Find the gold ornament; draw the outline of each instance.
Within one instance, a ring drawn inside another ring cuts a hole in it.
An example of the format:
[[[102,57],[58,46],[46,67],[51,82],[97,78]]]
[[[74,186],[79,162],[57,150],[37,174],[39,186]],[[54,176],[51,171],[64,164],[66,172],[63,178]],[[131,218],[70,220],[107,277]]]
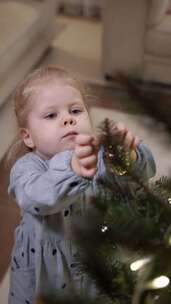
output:
[[[121,176],[128,174],[130,170],[131,165],[131,161],[130,152],[126,152],[121,145],[117,145],[115,146],[111,144],[112,145],[109,145],[108,149],[106,149],[104,154],[105,162],[108,167],[109,171],[118,175]]]

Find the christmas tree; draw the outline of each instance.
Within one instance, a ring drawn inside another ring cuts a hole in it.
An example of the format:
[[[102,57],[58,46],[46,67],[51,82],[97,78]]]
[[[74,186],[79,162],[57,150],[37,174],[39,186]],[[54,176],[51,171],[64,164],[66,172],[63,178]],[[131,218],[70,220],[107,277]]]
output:
[[[94,205],[97,206],[98,214],[88,214],[83,223],[82,219],[77,226],[76,235],[81,248],[82,255],[81,260],[84,266],[84,270],[88,272],[95,281],[102,295],[106,296],[106,302],[103,298],[103,303],[109,303],[107,302],[122,304],[131,303],[135,304],[146,303],[169,303],[170,289],[169,283],[171,279],[170,255],[171,251],[171,179],[163,178],[150,185],[144,184],[139,180],[137,176],[132,176],[132,180],[136,185],[136,191],[131,191],[128,187],[125,189],[117,188],[111,174],[111,179],[107,183],[101,182],[101,186],[106,189],[106,193],[111,193],[111,196],[94,198]],[[111,173],[119,174],[120,175],[129,173],[129,155],[125,155],[117,143],[113,143],[110,133],[108,119],[103,122],[103,134],[106,133],[103,139],[103,145],[105,149],[106,162]],[[90,230],[90,219],[92,217],[92,224]],[[89,225],[89,229],[85,228]]]

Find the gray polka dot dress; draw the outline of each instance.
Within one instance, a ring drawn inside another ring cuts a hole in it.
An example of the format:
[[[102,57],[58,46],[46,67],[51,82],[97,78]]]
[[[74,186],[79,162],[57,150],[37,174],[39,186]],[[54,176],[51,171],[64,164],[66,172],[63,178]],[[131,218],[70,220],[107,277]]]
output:
[[[97,292],[95,285],[85,273],[81,272],[79,265],[78,256],[79,252],[73,243],[70,226],[70,222],[73,214],[82,214],[89,204],[89,195],[97,195],[97,182],[98,178],[107,178],[108,174],[103,161],[103,148],[100,148],[98,156],[98,170],[92,181],[76,175],[71,168],[70,163],[72,155],[72,151],[66,151],[57,154],[49,160],[44,160],[34,153],[28,153],[19,159],[14,165],[10,174],[10,179],[9,192],[15,199],[21,210],[21,220],[19,226],[15,229],[14,244],[11,256],[11,269],[9,295],[9,304],[33,304],[37,294],[48,295],[48,294],[61,295],[76,290],[83,293],[88,287],[89,295],[93,295]],[[137,149],[137,159],[133,166],[133,170],[138,170],[139,174],[145,178],[153,177],[155,170],[155,164],[151,153],[147,147],[141,143]]]

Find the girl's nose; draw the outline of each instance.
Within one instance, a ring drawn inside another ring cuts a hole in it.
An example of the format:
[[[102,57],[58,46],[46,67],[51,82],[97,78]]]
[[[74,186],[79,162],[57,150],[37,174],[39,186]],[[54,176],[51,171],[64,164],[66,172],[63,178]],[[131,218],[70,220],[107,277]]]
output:
[[[63,126],[74,125],[76,124],[76,122],[75,118],[74,118],[70,116],[66,117],[62,119],[62,124]]]

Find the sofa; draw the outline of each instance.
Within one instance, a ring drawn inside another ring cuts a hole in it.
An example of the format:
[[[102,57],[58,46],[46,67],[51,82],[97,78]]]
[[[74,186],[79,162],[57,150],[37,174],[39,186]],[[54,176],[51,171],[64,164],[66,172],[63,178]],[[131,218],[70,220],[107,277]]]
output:
[[[146,81],[152,81],[167,84],[171,84],[171,0],[105,0],[103,3],[103,9],[102,13],[103,25],[102,53],[103,67],[103,72],[106,79],[111,79],[115,78],[118,72],[122,72],[126,74],[132,74]]]
[[[0,244],[2,249],[0,257],[0,303],[6,304],[8,300],[9,273],[8,269],[12,244],[13,244],[13,233],[19,219],[19,212],[15,204],[12,203],[7,194],[8,178],[9,178],[6,166],[4,166],[3,157],[8,148],[15,136],[17,131],[13,109],[13,105],[12,94],[16,86],[23,78],[34,66],[39,65],[40,59],[51,45],[56,30],[55,21],[55,16],[58,4],[58,0],[4,0],[0,0],[0,157],[1,161],[0,166]]]
[[[58,0],[1,0],[0,3],[0,159],[1,159],[14,137],[15,129],[15,121],[12,112],[12,105],[10,97],[16,86],[22,79],[39,61],[51,44],[55,33],[55,17],[57,9]]]

